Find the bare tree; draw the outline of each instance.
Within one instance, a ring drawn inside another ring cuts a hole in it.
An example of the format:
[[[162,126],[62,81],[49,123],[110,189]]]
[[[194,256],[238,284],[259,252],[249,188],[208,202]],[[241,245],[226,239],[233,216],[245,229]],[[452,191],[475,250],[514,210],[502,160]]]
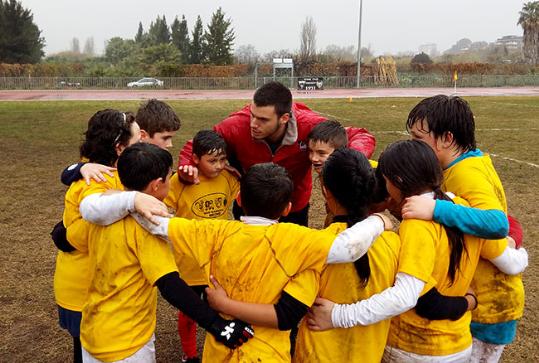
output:
[[[316,53],[316,35],[317,31],[316,26],[312,17],[307,17],[305,21],[302,25],[300,36],[301,38],[301,42],[299,58],[301,62],[308,62],[314,60]]]
[[[74,53],[80,53],[80,48],[79,39],[75,37],[72,39],[71,46],[71,51]]]
[[[247,45],[242,45],[238,47],[235,51],[234,58],[235,56],[236,63],[241,64],[256,64],[259,58],[259,55],[255,47],[251,43]]]
[[[357,59],[355,47],[353,45],[347,46],[342,46],[331,44],[326,47],[322,54],[327,61],[332,62],[330,61],[341,62],[345,61],[348,62],[353,62]]]
[[[91,37],[86,39],[83,52],[86,55],[90,56],[94,56],[95,52],[94,41],[93,37]]]

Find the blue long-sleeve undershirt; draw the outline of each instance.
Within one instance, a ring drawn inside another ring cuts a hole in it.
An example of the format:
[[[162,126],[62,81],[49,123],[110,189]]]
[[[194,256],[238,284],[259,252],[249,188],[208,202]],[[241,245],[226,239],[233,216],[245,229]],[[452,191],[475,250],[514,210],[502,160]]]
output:
[[[507,217],[503,211],[499,210],[483,210],[455,204],[450,201],[440,200],[436,200],[433,218],[436,221],[446,226],[456,228],[464,233],[487,239],[497,239],[506,237],[509,229],[509,225]]]
[[[487,239],[497,239],[506,237],[509,229],[509,225],[507,217],[502,210],[484,210],[455,204],[449,201],[437,200],[436,202],[433,219],[437,222],[449,227],[453,227],[458,229],[464,233]],[[464,153],[447,166],[448,168],[467,158],[483,156],[483,152],[479,149],[475,149]]]

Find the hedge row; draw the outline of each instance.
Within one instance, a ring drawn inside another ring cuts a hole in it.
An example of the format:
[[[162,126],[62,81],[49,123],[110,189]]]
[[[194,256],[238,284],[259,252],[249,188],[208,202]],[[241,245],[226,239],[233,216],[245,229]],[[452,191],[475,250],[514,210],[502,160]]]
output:
[[[459,64],[427,64],[397,65],[397,73],[425,73],[452,74],[455,69],[462,74],[494,75],[499,74],[508,75],[539,74],[539,66],[533,66],[521,64],[461,63]],[[82,63],[50,63],[28,64],[0,64],[0,77],[55,77],[96,76],[90,72],[97,67],[95,63],[90,64]],[[132,77],[147,76],[207,77],[242,77],[254,75],[254,66],[243,64],[224,66],[203,65],[199,64],[187,65],[178,65],[174,64],[170,70],[166,67],[156,68],[149,67],[148,69],[161,69],[160,74],[133,74]],[[356,63],[350,62],[341,62],[339,63],[312,63],[295,65],[295,76],[355,76],[357,69]],[[274,73],[271,64],[260,64],[257,71],[259,76],[270,76]],[[361,70],[363,76],[374,76],[375,67],[370,64],[362,65]],[[278,70],[278,75],[284,75],[282,70]],[[99,65],[105,68],[107,64]]]

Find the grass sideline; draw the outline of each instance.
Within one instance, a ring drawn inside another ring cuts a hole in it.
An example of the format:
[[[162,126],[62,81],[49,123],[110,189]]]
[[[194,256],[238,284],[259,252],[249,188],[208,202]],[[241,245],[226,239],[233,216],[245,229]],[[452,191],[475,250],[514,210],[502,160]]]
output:
[[[65,188],[59,181],[60,170],[78,159],[78,148],[89,117],[99,109],[108,108],[136,111],[140,101],[25,101],[20,102],[0,102],[0,148],[3,162],[0,166],[0,183],[3,187],[0,197],[0,233],[3,237],[0,242],[0,330],[3,334],[0,346],[0,361],[38,361],[63,362],[71,359],[71,339],[58,326],[52,285],[56,252],[49,236],[50,229],[61,218]],[[535,259],[539,236],[537,221],[539,201],[539,168],[503,158],[509,158],[539,165],[539,148],[537,144],[539,136],[539,97],[467,97],[476,117],[477,139],[481,150],[499,155],[493,159],[506,190],[510,213],[522,221],[525,234],[525,246],[530,254],[530,265],[524,276],[527,297],[525,314],[520,324],[516,342],[507,348],[503,358],[506,362],[539,361],[539,347],[536,343],[536,333],[539,329],[539,322],[534,315],[539,309],[539,265]],[[358,126],[368,128],[377,138],[376,158],[388,143],[407,137],[403,133],[405,120],[409,110],[421,99],[415,98],[354,99],[351,103],[346,99],[299,100],[313,109],[348,126]],[[174,159],[184,142],[200,129],[208,128],[247,103],[243,100],[206,100],[202,101],[169,101],[182,120],[182,126],[174,141]],[[159,362],[179,361],[180,353],[175,310],[161,301],[158,308],[157,357]],[[320,194],[315,191],[311,211],[311,225],[318,228],[322,225]]]

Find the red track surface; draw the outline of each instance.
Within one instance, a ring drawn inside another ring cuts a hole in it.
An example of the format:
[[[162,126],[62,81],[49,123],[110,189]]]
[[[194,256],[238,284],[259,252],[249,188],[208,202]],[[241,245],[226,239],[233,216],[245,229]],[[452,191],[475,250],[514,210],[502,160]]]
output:
[[[184,99],[195,100],[218,99],[251,99],[255,90],[135,90],[13,90],[0,91],[0,101],[13,101],[17,100],[36,101],[71,100],[140,100],[152,98],[157,98],[163,100],[180,100]],[[403,97],[427,97],[438,94],[453,94],[453,88],[375,88],[371,89],[336,89],[304,92],[300,91],[293,91],[294,98],[350,98]],[[457,95],[462,96],[539,96],[539,87],[516,87],[514,88],[463,88],[457,89]]]

